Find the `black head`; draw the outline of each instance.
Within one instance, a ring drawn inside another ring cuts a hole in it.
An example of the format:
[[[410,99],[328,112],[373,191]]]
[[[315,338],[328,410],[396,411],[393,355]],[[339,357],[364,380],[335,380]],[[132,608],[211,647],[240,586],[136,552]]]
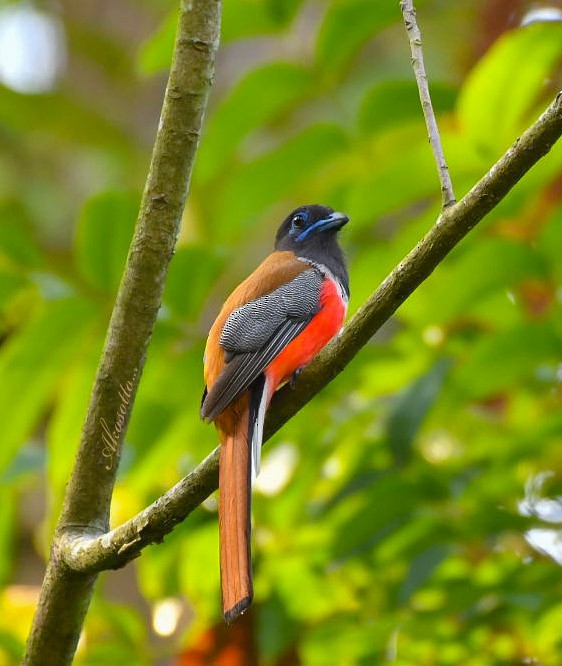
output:
[[[350,220],[344,213],[334,212],[331,208],[319,205],[305,205],[294,210],[282,223],[276,235],[275,249],[279,251],[292,251],[297,257],[311,261],[312,263],[324,265],[339,281],[345,291],[349,294],[347,271],[343,253],[337,241],[337,232]]]
[[[276,237],[276,250],[293,250],[297,255],[306,254],[306,248],[311,245],[316,245],[318,240],[327,241],[329,236],[335,239],[337,232],[350,220],[344,213],[334,212],[331,208],[319,205],[306,205],[298,208],[288,215],[278,230]]]

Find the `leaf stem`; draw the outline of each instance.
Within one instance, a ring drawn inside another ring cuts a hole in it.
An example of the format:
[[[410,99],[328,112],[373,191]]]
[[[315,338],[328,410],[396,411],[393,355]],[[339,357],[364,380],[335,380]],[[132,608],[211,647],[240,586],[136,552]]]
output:
[[[456,203],[452,182],[443,149],[440,134],[431,100],[424,62],[421,34],[417,21],[415,8],[412,0],[401,0],[400,5],[410,46],[412,59],[412,65],[417,85],[430,143],[434,156],[441,185],[443,209]]]

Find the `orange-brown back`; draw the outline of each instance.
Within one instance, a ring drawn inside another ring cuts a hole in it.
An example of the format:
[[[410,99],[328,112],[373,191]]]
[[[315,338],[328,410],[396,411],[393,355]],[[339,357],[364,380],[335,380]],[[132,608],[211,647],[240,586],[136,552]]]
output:
[[[205,361],[204,374],[207,390],[211,389],[225,366],[225,359],[224,352],[220,346],[220,338],[225,323],[229,315],[236,309],[262,296],[271,292],[283,284],[291,280],[308,268],[307,264],[301,261],[290,251],[275,251],[268,256],[253,273],[236,288],[226,300],[209,333],[205,351]]]

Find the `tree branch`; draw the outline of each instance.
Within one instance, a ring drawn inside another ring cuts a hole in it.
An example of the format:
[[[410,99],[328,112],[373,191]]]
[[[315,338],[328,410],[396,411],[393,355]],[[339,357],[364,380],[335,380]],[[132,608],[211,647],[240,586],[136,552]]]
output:
[[[126,428],[161,299],[166,272],[173,252],[184,206],[203,116],[214,71],[214,56],[218,46],[221,0],[182,0],[173,60],[160,121],[139,214],[123,278],[116,299],[101,360],[96,376],[74,468],[67,489],[63,509],[56,529],[52,551],[27,647],[24,664],[69,664],[73,657],[96,576],[78,575],[67,568],[59,554],[59,544],[70,538],[103,534],[108,528],[110,503]]]
[[[443,210],[435,224],[418,244],[395,268],[351,320],[341,335],[330,343],[301,373],[294,389],[286,386],[275,394],[266,422],[265,441],[345,368],[358,352],[416,288],[428,277],[444,258],[507,194],[534,164],[547,153],[562,134],[562,92],[536,122],[522,135],[490,170],[458,203]],[[218,448],[191,473],[146,509],[129,521],[101,537],[68,538],[61,545],[60,553],[69,567],[86,574],[121,566],[138,555],[149,543],[158,542],[218,487]]]
[[[434,156],[441,185],[443,207],[445,208],[456,203],[453,187],[443,149],[435,115],[431,100],[428,83],[428,79],[425,69],[421,36],[416,17],[416,11],[413,5],[413,0],[401,0],[400,6],[409,40],[412,58],[412,65],[418,88],[422,108],[428,132],[429,140]]]

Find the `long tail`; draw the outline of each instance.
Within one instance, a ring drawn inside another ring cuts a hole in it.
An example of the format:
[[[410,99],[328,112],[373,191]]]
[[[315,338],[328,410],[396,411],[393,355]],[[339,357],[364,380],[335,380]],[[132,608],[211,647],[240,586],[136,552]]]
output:
[[[223,614],[227,622],[232,622],[248,608],[251,603],[253,595],[251,556],[251,485],[259,470],[264,419],[269,397],[269,385],[263,374],[250,386],[248,399],[244,398],[238,402],[238,414],[232,427],[228,429],[231,434],[227,435],[221,432],[221,445],[219,461],[219,519],[221,578]]]
[[[233,434],[223,436],[219,462],[219,523],[222,599],[223,613],[226,621],[231,623],[251,605],[253,594],[250,543],[250,449],[249,440],[250,420],[249,407],[238,418]]]

